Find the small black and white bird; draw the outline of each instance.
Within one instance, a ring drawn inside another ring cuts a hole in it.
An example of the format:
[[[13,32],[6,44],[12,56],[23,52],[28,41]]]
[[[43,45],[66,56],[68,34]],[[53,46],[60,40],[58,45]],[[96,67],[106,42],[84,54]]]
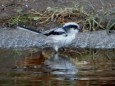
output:
[[[30,31],[37,33],[40,33],[48,37],[47,38],[47,39],[53,42],[52,48],[53,47],[57,53],[59,51],[57,50],[61,47],[63,47],[71,44],[72,42],[72,40],[74,40],[76,35],[80,30],[81,32],[81,29],[77,23],[73,22],[67,22],[69,23],[65,23],[61,28],[56,28],[48,31],[42,32],[34,30],[30,28],[20,27],[22,26],[17,26],[17,29],[20,29]]]

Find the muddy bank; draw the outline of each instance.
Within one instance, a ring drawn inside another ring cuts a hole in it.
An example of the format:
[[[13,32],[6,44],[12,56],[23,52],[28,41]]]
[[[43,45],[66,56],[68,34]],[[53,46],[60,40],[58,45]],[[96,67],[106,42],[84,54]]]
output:
[[[68,0],[46,0],[48,1],[44,0],[1,0],[0,3],[0,18],[6,18],[10,16],[16,15],[17,13],[17,11],[22,10],[23,13],[25,13],[32,9],[36,11],[42,11],[48,7],[63,7],[61,8],[66,7],[73,7],[73,6],[78,4],[84,6],[86,10],[90,11],[93,10],[100,10],[104,7],[106,7],[106,9],[109,8],[113,8],[115,5],[115,1],[113,0],[88,0],[90,1],[84,0],[70,0],[72,1]]]
[[[37,34],[32,32],[29,32],[21,30],[6,28],[2,28],[4,29],[0,29],[0,48],[22,48],[37,47],[41,48],[46,47],[52,46],[52,42],[53,44],[52,40],[47,40],[47,37],[41,34]],[[115,48],[115,31],[114,31],[108,35],[106,32],[107,31],[97,31],[93,32],[83,32],[76,35],[76,38],[70,46],[66,46],[68,47],[81,48]]]

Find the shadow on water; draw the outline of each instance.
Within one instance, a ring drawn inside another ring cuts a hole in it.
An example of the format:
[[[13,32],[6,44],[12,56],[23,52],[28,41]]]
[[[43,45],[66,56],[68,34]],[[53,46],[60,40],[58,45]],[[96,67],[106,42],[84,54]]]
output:
[[[18,85],[25,86],[25,85],[30,86],[55,86],[53,85],[60,86],[114,86],[115,84],[115,50],[96,50],[84,49],[72,50],[62,51],[58,54],[51,53],[53,52],[51,51],[40,51],[39,49],[21,50],[5,50],[1,49],[0,52],[0,86],[4,85],[11,86],[15,85],[18,86]]]

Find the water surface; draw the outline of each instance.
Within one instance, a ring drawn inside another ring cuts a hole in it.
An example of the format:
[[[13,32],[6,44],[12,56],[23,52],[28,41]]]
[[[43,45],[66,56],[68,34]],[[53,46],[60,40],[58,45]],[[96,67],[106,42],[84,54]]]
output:
[[[59,54],[54,54],[53,51],[47,50],[43,50],[43,51],[35,49],[25,50],[5,50],[1,49],[0,52],[0,86],[45,86],[90,86],[114,86],[115,84],[115,50],[95,50],[85,49],[81,49],[75,50],[77,49],[62,51],[60,51]]]

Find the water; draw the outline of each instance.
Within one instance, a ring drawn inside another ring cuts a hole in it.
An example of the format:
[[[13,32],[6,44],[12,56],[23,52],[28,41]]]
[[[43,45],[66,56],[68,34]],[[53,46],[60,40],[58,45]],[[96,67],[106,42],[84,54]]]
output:
[[[85,50],[81,49],[77,50],[68,50],[65,52],[60,51],[60,54],[55,54],[51,51],[49,50],[45,50],[42,52],[39,50],[33,49],[21,51],[22,50],[2,50],[4,49],[0,50],[0,86],[56,86],[54,85],[59,86],[114,86],[115,84],[115,50],[91,50],[89,49]]]

